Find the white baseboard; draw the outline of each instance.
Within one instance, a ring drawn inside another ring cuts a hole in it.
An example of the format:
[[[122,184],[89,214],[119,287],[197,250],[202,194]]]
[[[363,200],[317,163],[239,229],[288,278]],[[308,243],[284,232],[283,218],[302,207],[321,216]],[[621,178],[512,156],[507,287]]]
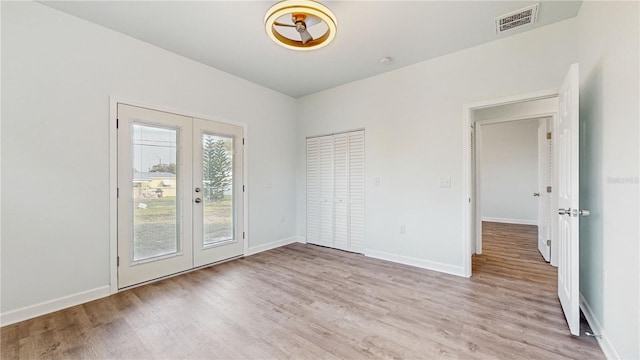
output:
[[[297,236],[296,239],[297,237],[297,242],[305,244],[307,244],[306,237],[302,236]]]
[[[505,223],[512,224],[533,225],[538,225],[538,223],[536,220],[516,219],[504,218],[486,217],[482,217],[482,221],[491,222]]]
[[[278,240],[264,244],[248,248],[245,256],[253,255],[261,252],[266,251],[298,242],[300,238],[296,236]]]
[[[91,301],[111,295],[111,286],[104,286],[98,288],[71,295],[10,311],[0,314],[0,326],[4,326],[9,325],[26,320]],[[246,256],[269,250],[296,242],[307,243],[304,237],[295,236],[283,239],[253,247],[248,249]]]
[[[605,330],[601,326],[599,322],[594,315],[588,303],[584,297],[582,293],[580,293],[580,306],[582,311],[594,334],[601,336],[596,338],[598,343],[606,358],[610,360],[617,360],[621,358],[608,337]]]
[[[0,326],[4,326],[9,325],[33,318],[60,310],[88,302],[111,295],[111,291],[110,286],[104,286],[97,288],[78,293],[47,301],[37,304],[10,311],[0,314]]]
[[[455,266],[427,260],[388,253],[374,250],[365,250],[363,255],[374,258],[422,268],[463,277],[466,277],[464,273],[464,268],[461,266]]]

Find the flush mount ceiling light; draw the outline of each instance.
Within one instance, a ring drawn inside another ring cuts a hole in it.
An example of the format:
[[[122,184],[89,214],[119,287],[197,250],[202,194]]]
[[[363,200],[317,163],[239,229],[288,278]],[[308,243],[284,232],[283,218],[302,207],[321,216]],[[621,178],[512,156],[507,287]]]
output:
[[[308,50],[317,49],[327,45],[334,39],[337,29],[337,21],[335,15],[325,6],[315,1],[307,0],[283,0],[273,5],[267,12],[264,19],[266,32],[273,41],[284,47],[295,50]]]

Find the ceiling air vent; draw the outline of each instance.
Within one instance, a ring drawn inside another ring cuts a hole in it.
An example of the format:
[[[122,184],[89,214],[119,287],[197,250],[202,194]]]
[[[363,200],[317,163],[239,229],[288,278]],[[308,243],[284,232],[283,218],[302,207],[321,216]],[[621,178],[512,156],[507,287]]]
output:
[[[503,15],[499,17],[495,18],[496,29],[496,33],[501,33],[514,28],[534,23],[536,21],[539,7],[539,4],[535,4],[525,8]]]

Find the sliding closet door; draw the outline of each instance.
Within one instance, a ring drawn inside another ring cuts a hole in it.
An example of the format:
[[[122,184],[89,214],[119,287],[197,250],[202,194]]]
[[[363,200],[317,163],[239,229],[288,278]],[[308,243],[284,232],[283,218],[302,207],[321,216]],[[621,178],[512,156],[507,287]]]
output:
[[[365,218],[364,197],[364,131],[355,131],[348,134],[348,167],[349,181],[348,192],[349,196],[348,201],[348,208],[349,246],[348,250],[359,253],[364,253],[364,222]]]
[[[361,253],[364,252],[364,130],[307,139],[307,243],[337,248],[343,250]]]

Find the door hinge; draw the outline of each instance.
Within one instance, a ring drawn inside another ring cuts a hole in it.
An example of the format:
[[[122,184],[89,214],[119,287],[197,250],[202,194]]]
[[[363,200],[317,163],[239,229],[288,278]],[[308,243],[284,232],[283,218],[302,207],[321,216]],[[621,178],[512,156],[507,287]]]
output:
[[[119,198],[119,188],[117,188],[117,198]]]
[[[549,246],[550,248],[551,244],[551,240],[547,240],[546,242],[547,246]]]
[[[245,145],[245,138],[242,139],[242,144]]]
[[[245,232],[243,232],[243,239],[245,239]]]
[[[116,127],[118,130],[119,126],[119,120],[117,117],[116,122]]]
[[[547,186],[546,188],[546,192],[549,193],[553,192],[552,191],[552,186]]]
[[[242,186],[242,191],[245,192],[245,185]]]
[[[120,262],[120,260],[118,259],[120,259],[118,255],[117,257],[117,266],[119,266]]]
[[[552,134],[551,132],[547,132],[546,135],[546,139],[552,139]]]

